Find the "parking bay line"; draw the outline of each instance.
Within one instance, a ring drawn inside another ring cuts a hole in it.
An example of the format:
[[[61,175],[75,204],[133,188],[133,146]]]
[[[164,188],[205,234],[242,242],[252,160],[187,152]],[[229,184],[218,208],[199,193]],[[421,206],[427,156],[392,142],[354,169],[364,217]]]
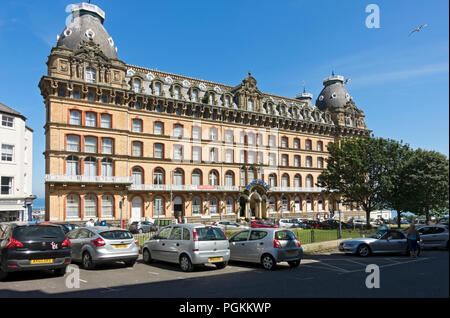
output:
[[[417,259],[409,261],[403,262],[398,262],[393,264],[381,265],[380,264],[379,268],[383,268],[388,267],[399,265],[410,263],[418,262],[423,260],[427,260],[430,258],[420,258],[422,259]],[[342,273],[339,274],[339,275],[351,273],[362,271],[365,271],[365,269],[361,269],[359,270],[353,270]]]

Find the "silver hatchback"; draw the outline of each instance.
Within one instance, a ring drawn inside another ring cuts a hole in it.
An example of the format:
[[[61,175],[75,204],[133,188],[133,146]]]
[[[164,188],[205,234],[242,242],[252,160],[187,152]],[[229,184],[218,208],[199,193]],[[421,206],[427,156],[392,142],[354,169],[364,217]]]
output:
[[[154,260],[156,260],[179,264],[182,270],[186,272],[193,271],[195,265],[207,263],[216,265],[217,268],[224,268],[228,263],[230,257],[229,244],[226,236],[219,227],[211,226],[207,226],[200,224],[179,224],[161,228],[157,234],[144,243],[143,250],[143,259],[145,263],[149,264]]]
[[[123,261],[129,267],[133,267],[139,255],[139,247],[137,242],[129,231],[118,228],[108,227],[98,227],[79,228],[70,232],[67,234],[72,246],[72,260],[81,262],[82,267],[86,269],[93,269],[98,263],[116,261]]]
[[[233,235],[230,239],[230,260],[242,261],[256,263],[261,263],[265,269],[270,270],[274,269],[277,263],[287,261],[290,267],[298,267],[303,256],[303,250],[300,243],[292,231],[274,228],[257,228],[259,229],[244,230]]]

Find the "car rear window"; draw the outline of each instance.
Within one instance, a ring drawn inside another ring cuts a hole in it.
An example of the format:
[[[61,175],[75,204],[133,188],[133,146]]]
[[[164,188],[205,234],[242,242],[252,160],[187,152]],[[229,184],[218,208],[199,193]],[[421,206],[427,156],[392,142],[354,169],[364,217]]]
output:
[[[133,238],[133,236],[130,232],[124,231],[108,231],[100,233],[101,236],[106,239],[113,240],[129,239]]]
[[[206,228],[196,228],[196,231],[198,235],[198,240],[200,241],[219,240],[227,240],[227,239],[224,233],[220,229],[216,228],[210,228],[204,227]]]
[[[26,226],[16,227],[13,232],[13,237],[19,241],[24,240],[42,239],[49,238],[57,238],[64,239],[65,235],[64,231],[58,226],[41,226],[37,225],[35,226]]]
[[[296,239],[295,235],[290,231],[279,231],[275,233],[275,238],[278,240],[288,240],[286,241],[294,240]]]

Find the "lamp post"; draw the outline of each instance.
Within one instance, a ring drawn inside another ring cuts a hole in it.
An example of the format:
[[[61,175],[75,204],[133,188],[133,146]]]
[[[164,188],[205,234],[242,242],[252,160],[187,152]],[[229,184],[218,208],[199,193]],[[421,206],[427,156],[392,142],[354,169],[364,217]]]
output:
[[[170,170],[170,201],[171,209],[170,207],[171,211],[171,217],[174,217],[173,202],[173,197],[172,186],[173,180],[174,170]]]

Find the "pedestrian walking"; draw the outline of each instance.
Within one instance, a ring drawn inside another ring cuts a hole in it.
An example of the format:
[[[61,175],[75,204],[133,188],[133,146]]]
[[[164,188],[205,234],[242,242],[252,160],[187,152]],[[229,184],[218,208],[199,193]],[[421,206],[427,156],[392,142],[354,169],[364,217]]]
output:
[[[95,224],[93,219],[91,219],[85,223],[85,227],[94,227],[95,225]]]
[[[418,243],[420,240],[420,235],[416,228],[414,224],[411,224],[408,231],[406,236],[410,253],[410,257],[417,258],[419,249]]]

